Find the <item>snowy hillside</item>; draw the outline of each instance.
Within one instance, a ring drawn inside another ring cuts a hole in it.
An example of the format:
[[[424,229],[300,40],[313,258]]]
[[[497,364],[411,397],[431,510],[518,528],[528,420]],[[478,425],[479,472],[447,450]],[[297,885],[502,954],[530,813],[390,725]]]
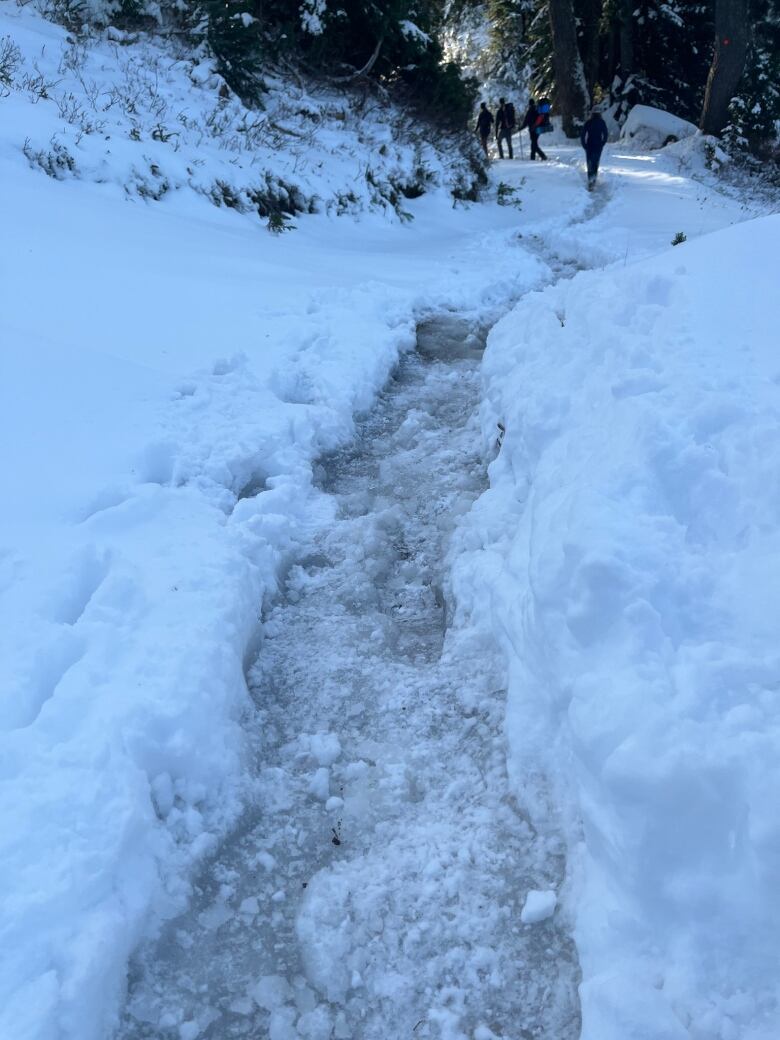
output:
[[[467,195],[473,172],[455,153],[407,138],[389,114],[356,109],[347,98],[281,82],[255,126],[204,61],[180,61],[169,45],[108,34],[84,50],[31,8],[0,4],[0,32],[19,50],[0,104],[0,169],[4,190],[0,325],[4,505],[0,544],[2,774],[0,1036],[23,1040],[223,1040],[227,1036],[320,1037],[515,1038],[552,1035],[590,1040],[769,1040],[780,1023],[772,962],[778,822],[771,798],[777,743],[775,637],[778,499],[774,469],[778,383],[771,301],[779,220],[721,192],[704,166],[682,176],[679,154],[611,151],[597,193],[586,193],[576,148],[554,145],[550,164],[498,163],[483,203],[453,206],[453,191]],[[295,230],[269,235],[268,215],[292,216]],[[494,324],[480,369],[479,341]]]
[[[119,186],[129,197],[153,201],[193,191],[217,205],[268,219],[304,213],[358,213],[368,207],[405,216],[407,199],[438,188],[468,197],[483,178],[477,158],[464,158],[462,140],[438,134],[439,148],[401,109],[360,92],[304,84],[298,77],[268,77],[263,111],[247,109],[216,72],[212,57],[181,47],[176,40],[108,28],[95,36],[77,39],[61,27],[42,19],[30,4],[19,7],[7,0],[0,5],[0,79],[4,117],[0,146],[9,157],[22,152],[31,166],[58,180],[75,179]]]

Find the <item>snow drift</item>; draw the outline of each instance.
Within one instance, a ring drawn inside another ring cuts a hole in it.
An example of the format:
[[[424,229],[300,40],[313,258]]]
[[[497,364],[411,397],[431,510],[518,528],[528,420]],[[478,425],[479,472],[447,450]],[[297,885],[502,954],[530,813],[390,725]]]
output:
[[[541,769],[558,780],[559,804],[578,803],[583,829],[570,819],[577,941],[582,963],[583,1040],[770,1040],[780,1029],[775,953],[780,914],[776,890],[780,858],[780,817],[771,794],[780,784],[780,660],[775,622],[780,613],[780,488],[776,460],[780,426],[780,368],[773,300],[780,217],[769,217],[718,232],[636,264],[588,273],[528,297],[492,331],[485,360],[484,436],[494,442],[499,420],[507,431],[473,521],[484,546],[464,568],[458,590],[462,607],[491,624],[505,646],[512,671],[507,729],[519,786]]]
[[[655,149],[660,148],[671,142],[679,141],[694,135],[698,132],[695,125],[669,112],[646,105],[635,105],[629,113],[622,127],[620,136],[623,141],[631,141],[639,148]]]

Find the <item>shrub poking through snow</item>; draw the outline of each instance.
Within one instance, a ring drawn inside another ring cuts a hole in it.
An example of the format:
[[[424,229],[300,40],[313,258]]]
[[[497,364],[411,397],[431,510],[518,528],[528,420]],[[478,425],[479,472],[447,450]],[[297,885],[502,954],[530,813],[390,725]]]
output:
[[[280,234],[286,231],[295,229],[295,225],[281,212],[274,212],[269,215],[267,225],[268,230],[274,234]]]
[[[671,245],[676,246],[683,243],[687,241],[687,237],[684,232],[678,231],[674,236],[671,241]]]
[[[191,38],[175,33],[166,38],[109,27],[103,34],[73,36],[48,26],[44,36],[33,24],[42,22],[31,6],[15,16],[14,33],[0,32],[0,95],[9,95],[23,114],[13,125],[24,125],[24,134],[14,142],[34,165],[56,179],[70,176],[86,181],[115,182],[123,192],[152,201],[187,190],[244,214],[256,214],[265,225],[271,214],[384,211],[394,220],[409,221],[406,201],[432,191],[453,189],[475,199],[485,174],[472,155],[472,142],[457,133],[440,132],[432,145],[430,128],[392,103],[346,84],[334,85],[319,78],[264,73],[262,107],[249,107],[225,80],[225,64],[212,57],[202,28],[200,49],[194,51]],[[372,156],[370,175],[364,178],[367,154]]]
[[[0,92],[7,93],[13,81],[15,74],[21,63],[21,51],[9,35],[0,38]]]
[[[23,146],[23,152],[32,167],[38,167],[51,178],[61,180],[70,175],[76,176],[76,163],[74,158],[65,147],[53,138],[48,149],[35,149],[27,138]]]
[[[519,207],[523,204],[518,195],[519,188],[502,181],[499,184],[497,190],[497,200],[498,204],[503,206],[512,205]]]

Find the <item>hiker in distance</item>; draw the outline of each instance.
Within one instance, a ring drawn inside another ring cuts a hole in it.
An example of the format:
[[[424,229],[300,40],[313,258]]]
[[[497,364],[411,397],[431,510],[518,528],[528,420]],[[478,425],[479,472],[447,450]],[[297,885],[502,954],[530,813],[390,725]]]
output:
[[[485,102],[481,102],[478,116],[476,129],[480,139],[481,144],[487,158],[488,156],[488,142],[494,121],[492,113],[488,110]]]
[[[535,100],[530,98],[528,108],[521,129],[528,128],[531,145],[530,159],[535,160],[537,154],[541,160],[546,160],[547,156],[538,145],[539,135],[540,115]]]
[[[594,109],[581,130],[581,143],[586,153],[588,184],[588,189],[592,190],[596,182],[602,150],[608,139],[608,129],[604,120],[598,110]]]
[[[506,141],[508,148],[508,158],[513,160],[512,134],[515,128],[515,111],[512,103],[507,103],[503,97],[499,102],[499,107],[496,116],[496,134],[499,156],[502,160],[504,157],[502,143]]]

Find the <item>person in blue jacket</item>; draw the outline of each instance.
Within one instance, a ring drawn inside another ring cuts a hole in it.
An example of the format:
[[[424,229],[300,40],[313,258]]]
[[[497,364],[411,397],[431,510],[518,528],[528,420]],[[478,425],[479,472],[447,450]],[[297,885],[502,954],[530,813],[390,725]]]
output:
[[[542,120],[535,101],[532,97],[529,101],[528,108],[521,129],[528,129],[531,145],[530,159],[535,160],[537,154],[541,160],[546,160],[547,156],[539,146],[539,125]]]
[[[592,190],[597,177],[602,150],[608,139],[608,129],[599,111],[594,109],[581,130],[581,143],[586,153],[588,181],[588,189]]]

